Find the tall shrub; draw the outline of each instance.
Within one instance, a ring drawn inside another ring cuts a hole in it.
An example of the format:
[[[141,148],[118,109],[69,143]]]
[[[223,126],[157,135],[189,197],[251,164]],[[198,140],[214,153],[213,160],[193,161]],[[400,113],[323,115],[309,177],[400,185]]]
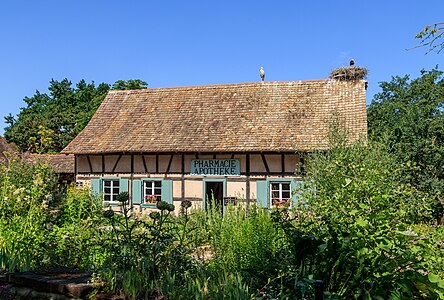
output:
[[[38,163],[32,164],[10,155],[8,165],[0,165],[0,268],[7,271],[24,270],[35,267],[45,260],[45,249],[43,246],[47,233],[48,217],[53,205],[56,188],[56,177],[46,165]]]
[[[343,298],[365,298],[400,299],[406,297],[436,297],[443,291],[425,276],[429,272],[428,262],[423,259],[427,254],[427,249],[420,246],[422,238],[414,228],[420,224],[426,223],[432,220],[432,207],[433,200],[428,194],[418,191],[402,179],[403,170],[410,165],[399,165],[382,145],[358,143],[346,146],[343,139],[345,134],[335,132],[329,150],[312,154],[309,159],[305,188],[298,191],[302,196],[298,206],[298,219],[296,227],[302,232],[324,242],[315,253],[318,267],[312,271],[315,278],[324,280],[328,292]]]
[[[58,208],[59,212],[48,227],[49,232],[46,243],[50,260],[47,264],[54,265],[61,265],[68,267],[87,270],[100,267],[111,250],[103,247],[100,238],[100,231],[103,227],[102,204],[100,199],[91,193],[89,189],[78,188],[74,185],[68,187],[64,195]]]

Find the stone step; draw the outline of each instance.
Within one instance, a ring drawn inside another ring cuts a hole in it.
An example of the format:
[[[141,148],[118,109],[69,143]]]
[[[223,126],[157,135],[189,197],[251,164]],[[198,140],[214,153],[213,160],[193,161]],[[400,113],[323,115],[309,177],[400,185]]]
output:
[[[78,271],[64,268],[51,270],[19,272],[7,274],[7,282],[15,287],[18,292],[18,290],[29,289],[38,293],[59,294],[70,298],[87,299],[88,294],[95,288],[90,284],[91,278],[91,273],[89,272]]]

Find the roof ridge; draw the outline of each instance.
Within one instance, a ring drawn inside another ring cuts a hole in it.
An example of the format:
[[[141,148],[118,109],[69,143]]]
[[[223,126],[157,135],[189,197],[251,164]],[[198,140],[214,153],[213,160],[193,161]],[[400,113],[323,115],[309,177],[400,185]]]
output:
[[[171,90],[189,90],[209,88],[215,88],[215,89],[227,87],[229,88],[236,87],[241,87],[243,86],[247,87],[256,86],[271,86],[279,84],[286,84],[293,83],[298,84],[302,83],[323,82],[330,81],[333,79],[327,78],[322,79],[298,80],[293,80],[283,81],[279,80],[275,81],[271,81],[259,82],[261,81],[253,82],[234,83],[214,84],[195,85],[187,86],[178,86],[143,88],[145,89],[123,90],[110,90],[109,93],[124,93],[128,94],[139,93],[143,93],[148,91]]]

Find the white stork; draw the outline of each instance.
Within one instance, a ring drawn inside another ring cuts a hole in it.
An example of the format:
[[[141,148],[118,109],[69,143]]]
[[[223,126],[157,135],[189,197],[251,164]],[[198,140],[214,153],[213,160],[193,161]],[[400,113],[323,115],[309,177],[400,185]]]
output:
[[[260,76],[262,81],[264,81],[265,75],[265,73],[263,68],[261,65],[260,70]]]

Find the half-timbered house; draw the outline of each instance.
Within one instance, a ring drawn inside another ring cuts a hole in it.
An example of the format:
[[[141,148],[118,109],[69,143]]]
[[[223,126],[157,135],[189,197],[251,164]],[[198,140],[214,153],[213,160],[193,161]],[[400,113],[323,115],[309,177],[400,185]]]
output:
[[[292,198],[291,192],[301,178],[294,174],[303,157],[299,153],[328,148],[327,135],[332,118],[339,118],[349,133],[350,142],[367,136],[365,80],[342,81],[330,79],[318,80],[282,82],[268,82],[146,89],[126,91],[110,91],[85,129],[64,149],[63,153],[75,154],[75,177],[78,183],[91,184],[92,189],[103,196],[103,200],[113,204],[121,191],[128,191],[133,206],[143,208],[155,207],[154,201],[159,199],[175,204],[185,199],[192,200],[194,205],[206,205],[209,198],[213,198],[220,207],[231,201],[259,202],[263,207],[271,207],[275,201],[288,200]]]

